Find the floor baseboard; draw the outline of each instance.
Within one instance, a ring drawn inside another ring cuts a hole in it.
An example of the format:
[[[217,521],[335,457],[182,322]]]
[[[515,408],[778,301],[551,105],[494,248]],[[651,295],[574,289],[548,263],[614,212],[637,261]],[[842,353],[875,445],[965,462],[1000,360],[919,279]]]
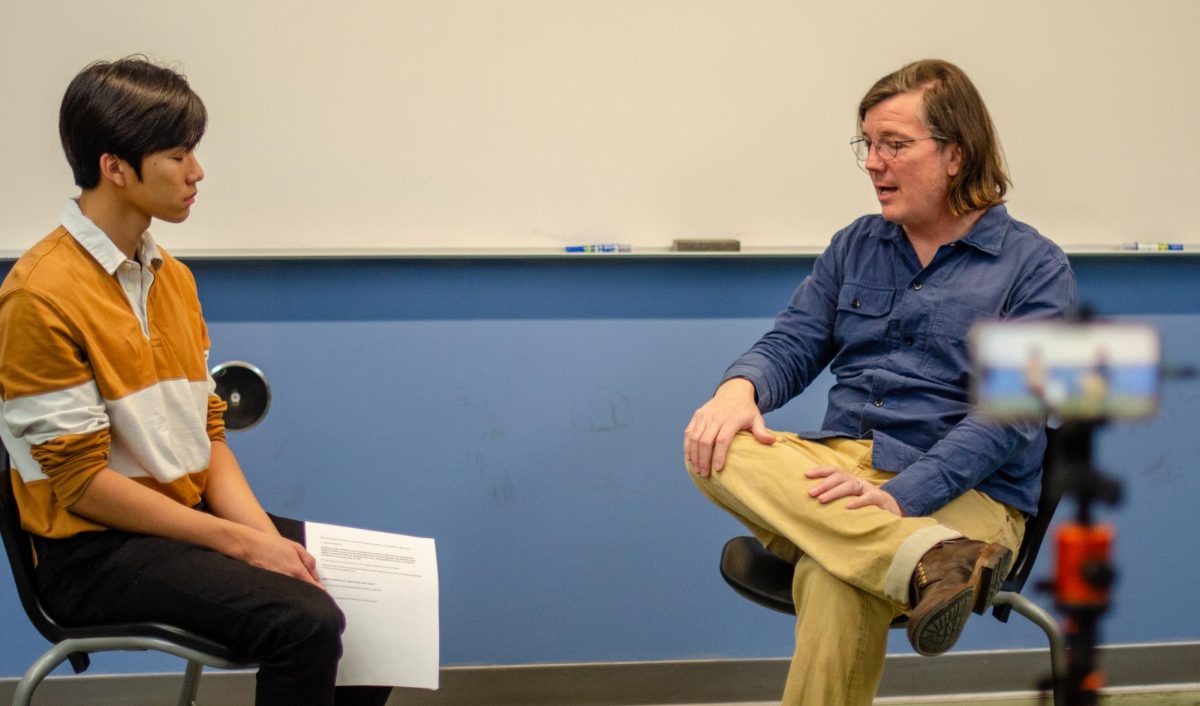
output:
[[[787,659],[663,661],[448,667],[441,670],[441,688],[437,691],[399,689],[390,702],[398,706],[619,706],[631,704],[664,704],[762,702],[778,701],[787,669]],[[1037,690],[1039,680],[1049,673],[1049,651],[1036,649],[953,653],[934,658],[905,655],[889,656],[879,697],[907,697],[973,694],[980,695]],[[183,667],[179,674],[85,675],[48,678],[37,692],[37,706],[155,706],[176,701]],[[1099,653],[1109,688],[1155,687],[1196,682],[1200,655],[1200,642],[1104,646]],[[200,682],[199,706],[247,706],[253,702],[254,673],[207,671]],[[10,703],[17,678],[0,679],[0,703]]]

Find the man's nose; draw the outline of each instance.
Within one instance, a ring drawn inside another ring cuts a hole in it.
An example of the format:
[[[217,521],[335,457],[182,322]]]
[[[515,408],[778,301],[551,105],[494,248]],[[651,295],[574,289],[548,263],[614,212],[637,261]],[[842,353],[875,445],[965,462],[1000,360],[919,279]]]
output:
[[[885,162],[880,154],[880,147],[874,143],[868,144],[868,151],[866,159],[864,162],[864,168],[869,171],[883,171]]]
[[[189,155],[190,161],[188,175],[191,183],[195,183],[203,180],[205,173],[194,153]]]

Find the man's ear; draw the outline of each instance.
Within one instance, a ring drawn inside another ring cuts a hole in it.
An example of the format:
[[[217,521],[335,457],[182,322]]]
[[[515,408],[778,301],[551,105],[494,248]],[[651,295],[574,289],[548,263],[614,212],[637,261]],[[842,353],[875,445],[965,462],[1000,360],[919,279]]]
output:
[[[124,160],[110,153],[105,153],[100,156],[100,176],[102,180],[108,180],[118,187],[125,187],[129,182],[129,180],[135,177],[129,164]]]
[[[947,174],[952,178],[956,176],[960,171],[962,167],[962,151],[959,144],[955,143],[949,146],[948,151]]]

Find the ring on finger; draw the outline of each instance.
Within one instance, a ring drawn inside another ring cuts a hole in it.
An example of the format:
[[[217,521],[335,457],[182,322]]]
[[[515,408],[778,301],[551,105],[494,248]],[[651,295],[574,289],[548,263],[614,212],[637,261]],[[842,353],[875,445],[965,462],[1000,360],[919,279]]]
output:
[[[858,479],[857,484],[857,494],[862,495],[864,491],[864,487],[862,481]]]

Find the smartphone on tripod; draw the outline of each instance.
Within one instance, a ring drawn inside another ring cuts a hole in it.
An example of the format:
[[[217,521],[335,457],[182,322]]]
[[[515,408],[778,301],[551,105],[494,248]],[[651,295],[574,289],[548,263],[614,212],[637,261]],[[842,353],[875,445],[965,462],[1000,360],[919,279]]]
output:
[[[1048,415],[1053,420],[1123,420],[1150,417],[1158,408],[1161,383],[1161,345],[1158,331],[1141,323],[1088,321],[1043,321],[981,322],[972,329],[968,342],[975,372],[971,387],[972,400],[979,410],[992,417],[1005,420],[1034,419]]]

